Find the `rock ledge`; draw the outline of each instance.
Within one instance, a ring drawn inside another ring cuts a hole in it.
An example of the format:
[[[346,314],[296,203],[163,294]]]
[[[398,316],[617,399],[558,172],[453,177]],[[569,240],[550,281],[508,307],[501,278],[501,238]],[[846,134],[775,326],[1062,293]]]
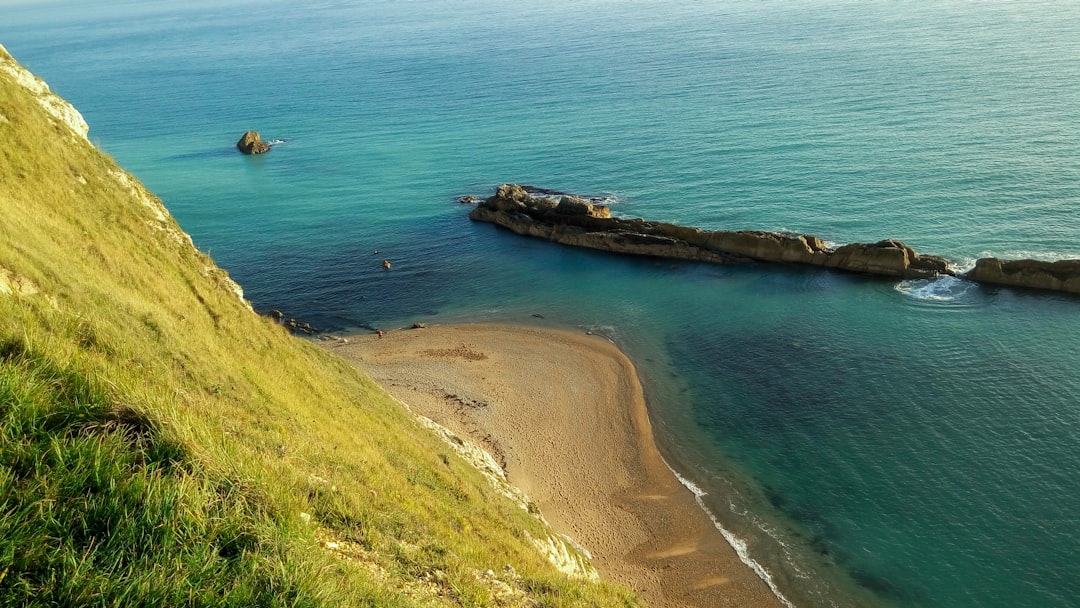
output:
[[[712,231],[666,223],[612,217],[609,207],[591,200],[555,191],[504,183],[498,187],[494,195],[479,203],[469,216],[473,220],[494,223],[518,234],[547,239],[562,244],[620,253],[723,264],[761,262],[810,265],[878,276],[908,279],[922,279],[951,275],[982,283],[1080,294],[1080,259],[1058,261],[979,259],[971,271],[957,276],[954,264],[940,256],[921,254],[899,240],[890,239],[872,243],[852,243],[833,248],[814,235],[759,231]]]
[[[548,239],[563,244],[621,253],[724,264],[758,261],[810,265],[883,276],[903,278],[927,278],[954,273],[949,262],[939,256],[921,255],[899,240],[885,240],[871,244],[855,243],[832,249],[816,236],[762,231],[712,231],[666,223],[612,217],[609,207],[566,194],[557,199],[533,196],[520,185],[502,184],[493,196],[480,203],[470,214],[472,220],[491,222],[520,234]]]

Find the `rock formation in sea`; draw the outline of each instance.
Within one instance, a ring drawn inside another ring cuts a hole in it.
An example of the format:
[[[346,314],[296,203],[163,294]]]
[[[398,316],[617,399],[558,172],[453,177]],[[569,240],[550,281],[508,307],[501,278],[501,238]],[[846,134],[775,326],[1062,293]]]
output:
[[[1015,260],[1003,260],[996,258],[982,258],[976,261],[975,267],[964,275],[965,278],[982,283],[1075,293],[1080,293],[1080,260],[1076,259],[1053,261],[1043,261],[1027,259]]]
[[[564,244],[621,253],[700,261],[722,264],[756,261],[803,264],[898,278],[927,278],[953,273],[947,260],[938,256],[922,255],[900,241],[886,240],[871,244],[855,243],[831,249],[817,236],[760,231],[712,231],[666,223],[612,217],[609,207],[566,194],[557,199],[533,196],[523,187],[513,184],[502,184],[493,196],[480,203],[470,214],[472,220],[491,222],[520,234],[543,238]]]
[[[271,148],[267,143],[263,142],[259,133],[255,131],[247,131],[242,136],[235,146],[245,154],[260,154],[268,152]]]

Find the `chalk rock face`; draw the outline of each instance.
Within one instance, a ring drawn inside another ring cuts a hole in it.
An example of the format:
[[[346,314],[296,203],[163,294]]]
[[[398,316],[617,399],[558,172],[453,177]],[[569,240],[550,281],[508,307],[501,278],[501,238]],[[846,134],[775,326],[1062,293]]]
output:
[[[245,154],[261,154],[270,151],[270,146],[261,140],[260,134],[255,131],[246,131],[237,143],[236,147]]]
[[[69,103],[51,91],[46,83],[20,65],[9,55],[4,47],[0,44],[0,74],[30,91],[34,96],[38,103],[58,121],[69,129],[80,138],[87,139],[89,128],[82,115]]]
[[[983,283],[1076,293],[1080,293],[1080,260],[1062,260],[1051,262],[1027,259],[1017,260],[1003,260],[996,258],[982,258],[977,260],[974,268],[966,274],[964,278]]]

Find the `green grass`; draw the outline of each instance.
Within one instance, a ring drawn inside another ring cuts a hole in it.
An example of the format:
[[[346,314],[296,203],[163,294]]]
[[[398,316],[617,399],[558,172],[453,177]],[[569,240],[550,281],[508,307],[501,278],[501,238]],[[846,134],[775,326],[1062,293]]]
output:
[[[293,606],[635,606],[638,601],[625,589],[568,577],[554,570],[528,540],[552,534],[538,520],[494,491],[485,479],[421,426],[372,381],[340,359],[254,314],[233,292],[225,272],[189,244],[171,218],[158,219],[158,201],[133,180],[126,184],[114,162],[55,122],[27,93],[0,73],[0,289],[0,606],[133,605]],[[490,569],[507,585],[495,585],[481,574]]]
[[[239,480],[201,475],[182,445],[169,440],[149,417],[133,410],[113,406],[106,393],[75,370],[61,367],[39,354],[26,351],[19,341],[0,345],[0,421],[0,525],[3,602],[9,605],[77,605],[96,603],[111,605],[279,605],[314,606],[322,603],[318,587],[291,563],[266,558],[289,550],[286,530],[265,525],[272,520],[265,500]]]

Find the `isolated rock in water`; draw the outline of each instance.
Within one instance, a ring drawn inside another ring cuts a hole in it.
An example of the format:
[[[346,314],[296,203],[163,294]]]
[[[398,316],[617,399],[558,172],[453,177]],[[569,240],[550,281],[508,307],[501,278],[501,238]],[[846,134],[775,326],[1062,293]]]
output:
[[[974,268],[964,276],[968,279],[984,283],[1076,293],[1080,293],[1080,260],[1063,260],[1052,262],[1027,259],[1015,260],[1003,260],[996,258],[982,258],[977,260]]]
[[[236,146],[240,151],[246,154],[260,154],[268,152],[271,149],[269,145],[262,141],[259,133],[255,131],[246,131],[237,143]]]

